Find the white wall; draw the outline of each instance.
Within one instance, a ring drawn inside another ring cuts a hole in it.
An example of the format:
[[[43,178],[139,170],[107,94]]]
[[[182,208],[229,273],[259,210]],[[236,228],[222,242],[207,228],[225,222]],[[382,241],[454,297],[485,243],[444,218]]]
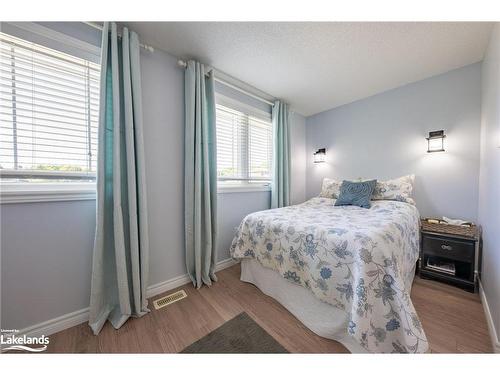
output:
[[[19,204],[0,204],[1,261],[1,327],[20,329],[88,307],[90,291],[91,264],[95,222],[95,201],[86,201]],[[144,124],[149,220],[150,250],[150,286],[185,274],[183,209],[184,111],[183,71],[176,66],[177,58],[157,49],[154,53],[141,52],[141,70],[143,94]],[[246,214],[270,207],[270,192],[218,194],[218,260],[227,259],[234,229]],[[305,119],[297,114],[292,116],[292,145],[293,155],[292,178],[298,188],[292,191],[294,202],[304,201],[304,164],[300,161],[305,149]]]
[[[480,175],[479,194],[479,222],[483,227],[483,259],[482,282],[496,330],[497,337],[500,337],[500,195],[500,26],[497,22],[491,34],[489,45],[483,64],[482,77],[481,140]]]
[[[307,197],[318,195],[323,177],[331,177],[339,179],[370,178],[386,179],[412,173],[416,175],[415,195],[418,209],[423,216],[448,216],[477,221],[479,148],[481,63],[477,63],[389,91],[309,117],[306,124],[307,144]],[[429,131],[444,129],[446,133],[446,152],[428,154],[426,138]],[[322,147],[327,147],[327,163],[313,164],[312,153]]]

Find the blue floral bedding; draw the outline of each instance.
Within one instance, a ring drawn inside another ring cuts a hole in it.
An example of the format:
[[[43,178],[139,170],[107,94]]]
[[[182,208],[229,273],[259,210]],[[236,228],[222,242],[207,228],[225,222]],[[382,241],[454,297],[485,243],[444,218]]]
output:
[[[421,353],[427,351],[428,345],[424,331],[410,299],[411,282],[419,251],[419,215],[416,207],[408,203],[393,201],[373,201],[370,210],[353,206],[334,206],[335,200],[317,197],[299,205],[253,213],[244,218],[231,245],[231,254],[234,259],[255,258],[264,266],[280,273],[285,279],[309,289],[316,297],[348,313],[349,319],[347,331],[360,345],[369,351],[382,353],[399,352]]]

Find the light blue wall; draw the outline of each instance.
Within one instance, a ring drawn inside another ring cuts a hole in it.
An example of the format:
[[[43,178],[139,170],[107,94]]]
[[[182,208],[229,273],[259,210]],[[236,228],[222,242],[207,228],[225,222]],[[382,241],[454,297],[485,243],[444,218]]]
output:
[[[218,252],[217,257],[218,261],[230,258],[229,249],[237,228],[245,216],[250,213],[263,210],[270,208],[270,192],[250,192],[248,193],[232,193],[218,194],[218,232]]]
[[[488,48],[483,64],[482,79],[482,106],[481,137],[480,182],[479,195],[479,221],[483,228],[483,263],[482,282],[498,337],[500,337],[500,199],[500,26],[498,22],[493,29]]]
[[[61,202],[10,204],[0,205],[1,263],[1,328],[19,329],[88,307],[91,270],[91,256],[95,223],[95,201],[81,201],[79,202]]]
[[[290,117],[291,149],[291,203],[296,204],[304,202],[306,197],[306,167],[307,163],[306,148],[306,119],[302,115],[292,112]]]
[[[176,58],[160,50],[153,53],[141,51],[141,72],[143,95],[144,136],[145,144],[148,204],[150,247],[151,256],[150,269],[150,285],[156,284],[174,277],[184,274],[184,254],[183,189],[184,131],[183,127],[184,117],[184,104],[183,100],[184,90],[183,70],[176,66]]]
[[[340,179],[369,178],[388,179],[411,173],[416,174],[415,199],[422,216],[442,216],[457,217],[477,221],[480,110],[481,88],[481,64],[477,63],[437,76],[414,83],[312,116],[307,118],[307,198],[319,194],[322,178],[329,177]],[[444,129],[446,133],[446,152],[428,154],[425,138],[429,131]],[[313,164],[312,153],[322,147],[327,147],[327,162],[323,164]]]
[[[88,307],[90,287],[91,263],[95,221],[95,201],[66,202],[0,205],[1,261],[1,327],[20,329]],[[141,51],[141,66],[143,94],[145,151],[149,211],[150,259],[150,286],[185,274],[183,208],[184,106],[183,71],[176,66],[177,58],[157,49],[154,53]],[[246,214],[270,208],[270,192],[219,194],[218,230],[219,234],[218,260],[227,259],[234,229]],[[295,163],[292,169],[292,179],[298,183],[291,193],[294,202],[304,201],[304,186],[305,118],[295,113],[292,117],[292,150]],[[227,89],[224,94],[231,95]]]

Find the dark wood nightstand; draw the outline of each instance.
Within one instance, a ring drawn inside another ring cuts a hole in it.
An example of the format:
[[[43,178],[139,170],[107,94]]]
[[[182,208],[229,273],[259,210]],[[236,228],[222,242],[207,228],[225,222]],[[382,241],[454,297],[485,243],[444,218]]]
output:
[[[419,274],[421,278],[437,280],[453,285],[457,286],[470,292],[476,292],[478,287],[478,280],[481,264],[481,252],[482,248],[481,235],[481,226],[474,226],[468,227],[445,224],[430,223],[422,219],[421,222],[421,246],[419,262]]]

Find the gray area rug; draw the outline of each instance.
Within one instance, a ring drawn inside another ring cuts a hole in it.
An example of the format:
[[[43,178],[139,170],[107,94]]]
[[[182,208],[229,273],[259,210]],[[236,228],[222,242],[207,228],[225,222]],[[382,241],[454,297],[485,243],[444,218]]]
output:
[[[242,313],[237,316],[194,343],[185,348],[181,353],[287,353],[289,352],[252,319],[246,313]]]

